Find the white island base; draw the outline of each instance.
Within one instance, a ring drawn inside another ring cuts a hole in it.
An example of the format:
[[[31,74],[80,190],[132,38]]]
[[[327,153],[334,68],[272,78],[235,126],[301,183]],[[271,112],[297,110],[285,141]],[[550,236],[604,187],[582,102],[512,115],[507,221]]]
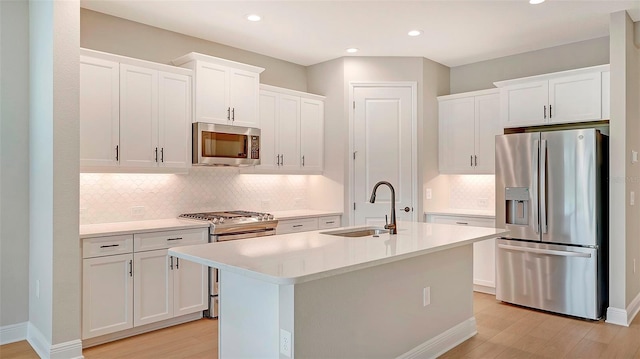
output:
[[[477,333],[473,311],[473,242],[507,233],[496,229],[401,222],[399,235],[361,238],[334,237],[318,232],[291,234],[264,238],[170,249],[170,254],[219,268],[220,280],[219,358],[434,358]]]

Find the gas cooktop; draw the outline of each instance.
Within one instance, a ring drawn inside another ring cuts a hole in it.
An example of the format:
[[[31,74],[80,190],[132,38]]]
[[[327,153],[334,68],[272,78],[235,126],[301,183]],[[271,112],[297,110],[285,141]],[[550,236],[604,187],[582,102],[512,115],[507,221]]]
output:
[[[272,214],[259,212],[237,210],[232,211],[205,212],[195,213],[188,213],[179,215],[180,218],[209,222],[211,228],[210,233],[213,234],[241,232],[264,229],[275,229],[278,222]]]

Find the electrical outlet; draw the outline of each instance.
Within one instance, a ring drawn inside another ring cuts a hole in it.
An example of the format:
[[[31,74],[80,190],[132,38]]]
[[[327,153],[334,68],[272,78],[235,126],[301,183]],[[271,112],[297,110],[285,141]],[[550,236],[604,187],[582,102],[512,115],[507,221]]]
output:
[[[630,193],[630,205],[633,206],[635,205],[635,193],[636,192],[632,191]]]
[[[280,352],[281,354],[286,356],[287,357],[291,357],[292,350],[291,333],[291,332],[281,329],[280,330]]]
[[[426,188],[425,193],[425,198],[428,200],[432,199],[432,189],[430,188]]]
[[[479,207],[484,208],[488,206],[488,198],[479,198],[477,201],[478,208]]]
[[[638,152],[632,150],[632,163],[637,163],[638,161]]]
[[[139,217],[144,216],[145,212],[145,207],[143,206],[133,206],[135,207],[131,207],[131,215],[135,217]]]
[[[430,287],[426,287],[424,288],[423,289],[423,307],[425,307],[429,305],[430,303]]]

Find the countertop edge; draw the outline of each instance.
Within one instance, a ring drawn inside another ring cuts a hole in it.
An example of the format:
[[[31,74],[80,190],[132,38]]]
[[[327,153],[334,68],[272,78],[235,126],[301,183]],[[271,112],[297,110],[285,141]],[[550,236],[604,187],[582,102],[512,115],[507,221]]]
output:
[[[173,249],[169,249],[168,254],[180,258],[221,270],[225,270],[269,283],[281,285],[291,285],[298,284],[354,271],[380,265],[403,260],[410,258],[433,253],[461,246],[496,237],[509,233],[508,229],[499,232],[443,245],[437,247],[420,250],[391,257],[383,258],[340,268],[331,269],[298,277],[276,277],[246,269],[211,260],[207,260],[200,257],[193,256],[179,251],[180,247],[176,247],[177,251]]]
[[[126,234],[132,234],[176,230],[198,228],[208,228],[210,224],[206,223],[179,219],[168,219],[166,220],[136,221],[134,222],[121,222],[98,224],[81,225],[79,237],[81,239],[121,235]],[[96,229],[91,229],[92,226]],[[170,221],[168,223],[164,221]]]

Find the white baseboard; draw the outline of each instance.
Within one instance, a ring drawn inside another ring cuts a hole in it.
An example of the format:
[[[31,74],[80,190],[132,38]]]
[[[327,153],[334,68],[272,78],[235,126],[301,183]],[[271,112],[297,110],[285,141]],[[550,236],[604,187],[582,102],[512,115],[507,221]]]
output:
[[[161,329],[191,321],[197,320],[203,318],[201,310],[200,312],[193,313],[174,318],[129,329],[92,338],[84,339],[82,342],[84,348],[88,348],[94,346],[137,335],[156,330]]]
[[[421,359],[436,358],[460,344],[466,340],[477,334],[476,322],[475,317],[473,317],[451,328],[439,335],[421,344],[409,351],[397,357],[396,359]]]
[[[626,310],[627,314],[627,326],[631,325],[631,324],[636,316],[640,311],[640,292],[632,301]]]
[[[27,340],[31,346],[42,359],[83,359],[82,350],[82,344],[81,340],[76,340],[52,345],[36,327],[29,323],[28,325]]]
[[[479,292],[494,295],[496,294],[495,286],[491,286],[476,284],[473,285],[473,289],[475,292]]]
[[[0,327],[0,345],[3,345],[19,341],[26,340],[28,327],[28,322],[19,323]]]
[[[623,326],[628,326],[627,319],[627,313],[625,309],[621,309],[613,307],[608,307],[606,315],[606,323],[608,323]]]

